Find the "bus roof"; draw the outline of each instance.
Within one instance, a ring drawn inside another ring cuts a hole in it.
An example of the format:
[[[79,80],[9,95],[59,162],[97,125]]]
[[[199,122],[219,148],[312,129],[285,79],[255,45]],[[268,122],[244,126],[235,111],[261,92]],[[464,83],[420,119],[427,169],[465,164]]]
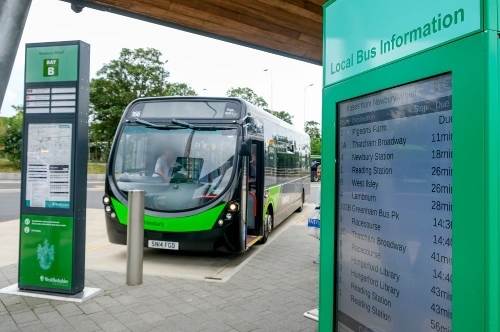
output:
[[[149,97],[139,98],[131,102],[127,107],[124,113],[122,120],[139,118],[154,119],[168,119],[205,120],[215,120],[232,122],[244,120],[247,115],[255,117],[265,118],[287,129],[302,135],[307,135],[306,133],[298,129],[268,112],[238,97],[211,97],[189,96],[167,96],[163,97]]]

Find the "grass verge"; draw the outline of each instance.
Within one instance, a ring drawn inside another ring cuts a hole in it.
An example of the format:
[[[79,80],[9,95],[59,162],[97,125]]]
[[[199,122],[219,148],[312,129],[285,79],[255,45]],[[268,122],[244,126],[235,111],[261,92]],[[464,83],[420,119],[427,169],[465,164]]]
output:
[[[0,159],[0,173],[17,173],[21,172],[21,170],[18,166],[11,163],[8,160],[4,159]],[[88,174],[105,174],[106,168],[106,163],[88,163],[88,167],[87,170]]]

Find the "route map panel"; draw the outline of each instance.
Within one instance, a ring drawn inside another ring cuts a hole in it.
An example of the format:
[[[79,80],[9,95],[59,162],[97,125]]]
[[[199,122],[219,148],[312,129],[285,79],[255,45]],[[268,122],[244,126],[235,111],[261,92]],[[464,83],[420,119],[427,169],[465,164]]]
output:
[[[63,124],[59,123],[53,124],[28,124],[27,166],[26,193],[26,206],[30,207],[53,208],[62,208],[66,209],[70,207],[70,186],[71,180],[70,175],[71,163],[72,123]]]

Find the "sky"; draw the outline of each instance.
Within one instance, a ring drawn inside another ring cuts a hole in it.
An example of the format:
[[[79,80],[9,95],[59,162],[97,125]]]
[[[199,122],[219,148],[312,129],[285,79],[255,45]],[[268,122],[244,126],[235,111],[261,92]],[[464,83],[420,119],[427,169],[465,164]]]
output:
[[[90,45],[90,78],[96,78],[96,72],[112,60],[118,59],[121,49],[156,48],[162,53],[162,60],[167,61],[164,68],[170,72],[169,82],[187,83],[201,96],[225,96],[228,89],[239,87],[247,87],[266,100],[272,110],[289,112],[293,117],[292,121],[296,127],[302,129],[305,120],[321,123],[321,115],[322,67],[242,46],[118,15],[86,8],[80,13],[74,13],[68,3],[57,0],[33,0],[0,112],[0,116],[11,116],[15,114],[10,105],[23,105],[25,44],[74,40],[80,40]]]

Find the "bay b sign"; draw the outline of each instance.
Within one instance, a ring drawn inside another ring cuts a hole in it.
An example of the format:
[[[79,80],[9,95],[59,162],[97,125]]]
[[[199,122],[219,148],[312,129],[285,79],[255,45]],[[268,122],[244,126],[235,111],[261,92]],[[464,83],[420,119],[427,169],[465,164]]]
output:
[[[45,77],[58,76],[59,70],[59,60],[57,59],[44,59],[43,72],[43,76]]]
[[[31,44],[26,48],[25,71],[25,83],[32,83],[65,82],[71,82],[78,81],[79,55],[79,47],[73,44],[63,45],[46,46],[47,43],[41,43],[39,44]]]

